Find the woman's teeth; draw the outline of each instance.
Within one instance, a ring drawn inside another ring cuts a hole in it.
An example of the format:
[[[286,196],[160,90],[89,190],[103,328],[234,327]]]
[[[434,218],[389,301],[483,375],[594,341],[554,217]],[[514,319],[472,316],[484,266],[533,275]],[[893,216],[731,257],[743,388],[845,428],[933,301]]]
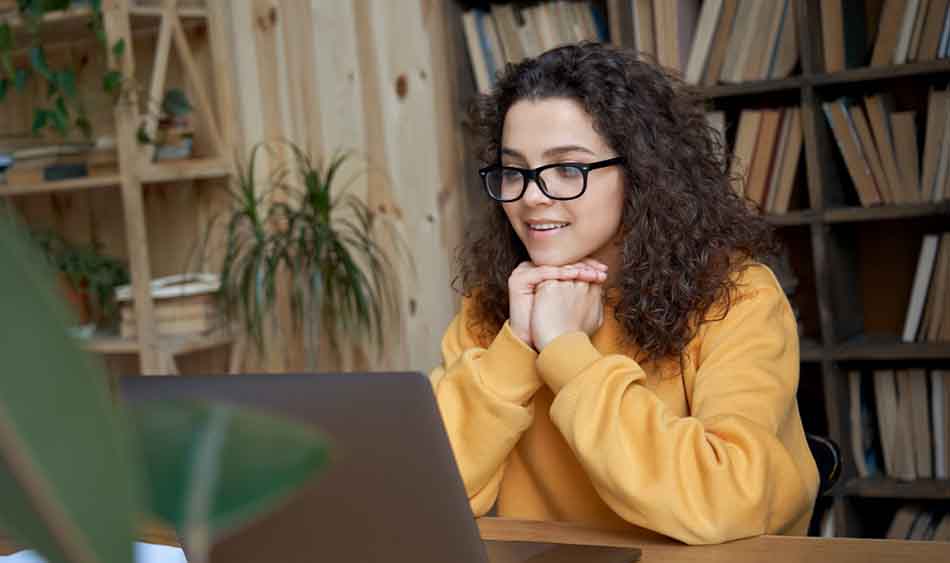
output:
[[[552,223],[548,224],[540,224],[528,225],[529,229],[539,231],[545,231],[557,229],[565,227],[569,224],[567,223]]]

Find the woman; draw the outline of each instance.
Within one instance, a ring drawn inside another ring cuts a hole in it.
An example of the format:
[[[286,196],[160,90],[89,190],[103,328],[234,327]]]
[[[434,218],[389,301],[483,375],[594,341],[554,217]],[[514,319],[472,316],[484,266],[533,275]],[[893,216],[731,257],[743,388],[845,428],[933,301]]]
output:
[[[674,79],[626,50],[588,43],[558,48],[508,68],[490,95],[479,98],[472,119],[484,142],[482,178],[491,205],[483,222],[471,233],[460,255],[463,306],[442,339],[443,365],[430,376],[474,513],[482,516],[497,503],[497,515],[527,519],[576,521],[596,526],[658,532],[691,544],[716,543],[765,533],[806,534],[818,484],[817,471],[806,441],[796,402],[799,356],[795,319],[778,281],[761,261],[776,249],[770,228],[733,189],[725,168],[723,147],[705,121],[701,105]]]

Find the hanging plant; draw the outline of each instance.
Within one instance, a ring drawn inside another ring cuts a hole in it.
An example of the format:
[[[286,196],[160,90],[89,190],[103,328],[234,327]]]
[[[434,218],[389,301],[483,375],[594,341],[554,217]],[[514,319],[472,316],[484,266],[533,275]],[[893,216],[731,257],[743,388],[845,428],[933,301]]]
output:
[[[4,100],[11,87],[22,93],[32,79],[45,83],[45,100],[34,107],[31,130],[34,135],[46,130],[51,130],[63,137],[69,136],[73,127],[77,127],[85,138],[91,138],[92,130],[85,106],[77,88],[77,70],[66,66],[56,67],[49,64],[41,32],[44,17],[51,13],[68,9],[72,4],[71,0],[17,0],[17,11],[23,22],[21,37],[8,22],[0,23],[0,103]],[[103,89],[118,100],[124,76],[114,66],[119,64],[126,48],[124,39],[120,39],[109,45],[105,31],[101,0],[90,0],[88,4],[91,11],[87,27],[106,51],[111,51],[113,66],[106,70],[102,80]],[[28,63],[26,67],[16,67],[13,62],[13,54],[17,45],[26,46]]]

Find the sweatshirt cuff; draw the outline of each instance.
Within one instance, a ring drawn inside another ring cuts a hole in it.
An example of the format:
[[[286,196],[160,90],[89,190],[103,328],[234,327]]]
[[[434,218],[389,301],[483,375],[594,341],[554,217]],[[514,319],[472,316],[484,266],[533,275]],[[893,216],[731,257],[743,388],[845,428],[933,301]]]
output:
[[[537,352],[515,335],[506,321],[501,329],[480,359],[482,365],[481,378],[489,388],[503,398],[519,404],[526,403],[543,383],[538,375],[536,366]]]
[[[548,344],[538,356],[537,367],[541,376],[556,395],[559,391],[585,369],[602,357],[601,353],[594,347],[586,333],[578,331],[564,334],[558,337]]]

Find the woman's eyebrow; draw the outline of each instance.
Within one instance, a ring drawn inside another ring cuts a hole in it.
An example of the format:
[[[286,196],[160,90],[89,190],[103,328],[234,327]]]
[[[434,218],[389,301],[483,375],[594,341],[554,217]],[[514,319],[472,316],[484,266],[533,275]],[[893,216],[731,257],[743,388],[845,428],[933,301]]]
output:
[[[541,154],[546,158],[560,156],[567,153],[580,152],[586,153],[592,156],[596,156],[594,152],[585,147],[577,145],[568,145],[548,149]]]
[[[581,152],[586,153],[592,156],[597,156],[594,152],[585,147],[577,145],[564,145],[566,146],[553,147],[546,150],[541,155],[546,158],[550,158],[573,152]],[[514,149],[506,147],[501,148],[501,154],[515,158],[525,159],[524,155],[520,152]]]

